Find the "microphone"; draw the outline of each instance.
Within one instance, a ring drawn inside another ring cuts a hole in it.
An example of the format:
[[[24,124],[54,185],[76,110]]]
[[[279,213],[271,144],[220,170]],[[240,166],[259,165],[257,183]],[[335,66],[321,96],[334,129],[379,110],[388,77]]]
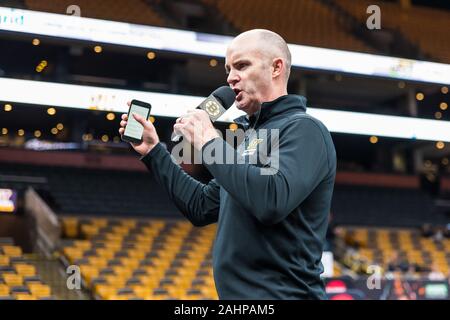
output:
[[[208,114],[212,122],[214,122],[224,114],[233,104],[235,100],[236,96],[235,92],[231,88],[227,86],[221,86],[210,94],[196,109],[200,109],[205,110]],[[182,135],[176,135],[172,134],[171,142],[177,142],[181,139]]]

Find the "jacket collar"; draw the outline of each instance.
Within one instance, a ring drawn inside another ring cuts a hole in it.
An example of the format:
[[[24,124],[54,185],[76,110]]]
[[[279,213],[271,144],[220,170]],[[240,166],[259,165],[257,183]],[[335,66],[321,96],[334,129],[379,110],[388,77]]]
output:
[[[262,103],[260,109],[254,114],[250,116],[246,115],[236,118],[234,122],[244,127],[244,129],[248,129],[250,127],[255,127],[257,123],[262,123],[272,117],[277,115],[294,109],[302,112],[306,112],[306,104],[307,100],[304,96],[289,94],[291,95],[283,95],[272,101]]]

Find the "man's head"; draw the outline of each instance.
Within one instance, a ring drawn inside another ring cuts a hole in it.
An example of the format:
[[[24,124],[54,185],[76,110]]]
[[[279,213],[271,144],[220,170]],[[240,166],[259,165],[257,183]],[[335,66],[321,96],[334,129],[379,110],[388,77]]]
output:
[[[237,95],[236,99],[239,109],[250,115],[259,110],[261,103],[274,100],[283,95],[287,94],[287,84],[290,72],[291,62],[291,55],[287,45],[283,38],[277,34],[271,31],[262,29],[255,29],[243,33],[239,35],[232,41],[227,50],[225,67],[228,74],[227,81]]]

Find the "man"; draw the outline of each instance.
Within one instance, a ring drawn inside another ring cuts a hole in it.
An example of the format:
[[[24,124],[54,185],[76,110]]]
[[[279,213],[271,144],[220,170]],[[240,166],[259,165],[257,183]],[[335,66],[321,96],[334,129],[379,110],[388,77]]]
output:
[[[237,107],[249,116],[244,118],[244,128],[278,130],[279,134],[278,154],[279,164],[273,174],[261,174],[261,167],[257,164],[243,163],[223,164],[225,160],[205,165],[215,179],[205,185],[193,179],[171,160],[170,154],[159,142],[159,138],[152,124],[139,116],[134,116],[144,127],[143,142],[132,147],[143,156],[142,160],[153,173],[183,214],[197,227],[219,222],[213,252],[213,268],[216,287],[220,299],[322,299],[326,298],[320,275],[323,271],[321,257],[325,238],[336,169],[336,154],[330,134],[321,122],[306,114],[306,98],[287,94],[287,84],[290,72],[291,58],[286,42],[277,34],[267,30],[258,29],[242,33],[232,41],[227,50],[226,59],[227,82],[236,93]],[[223,149],[224,153],[234,154],[235,158],[244,157],[218,136],[205,111],[195,109],[177,120],[173,128],[198,150],[203,151],[208,148]],[[123,115],[119,131],[122,135],[127,122],[127,116]],[[245,144],[253,144],[246,140]]]

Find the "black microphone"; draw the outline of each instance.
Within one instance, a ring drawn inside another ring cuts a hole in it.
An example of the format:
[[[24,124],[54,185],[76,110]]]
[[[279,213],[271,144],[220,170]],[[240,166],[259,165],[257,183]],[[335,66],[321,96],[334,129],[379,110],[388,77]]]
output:
[[[212,122],[214,122],[224,114],[233,104],[235,100],[236,96],[235,92],[231,88],[227,86],[222,86],[217,89],[210,94],[196,109],[200,109],[205,110],[208,114]],[[181,139],[182,135],[172,135],[172,142],[177,142]]]

